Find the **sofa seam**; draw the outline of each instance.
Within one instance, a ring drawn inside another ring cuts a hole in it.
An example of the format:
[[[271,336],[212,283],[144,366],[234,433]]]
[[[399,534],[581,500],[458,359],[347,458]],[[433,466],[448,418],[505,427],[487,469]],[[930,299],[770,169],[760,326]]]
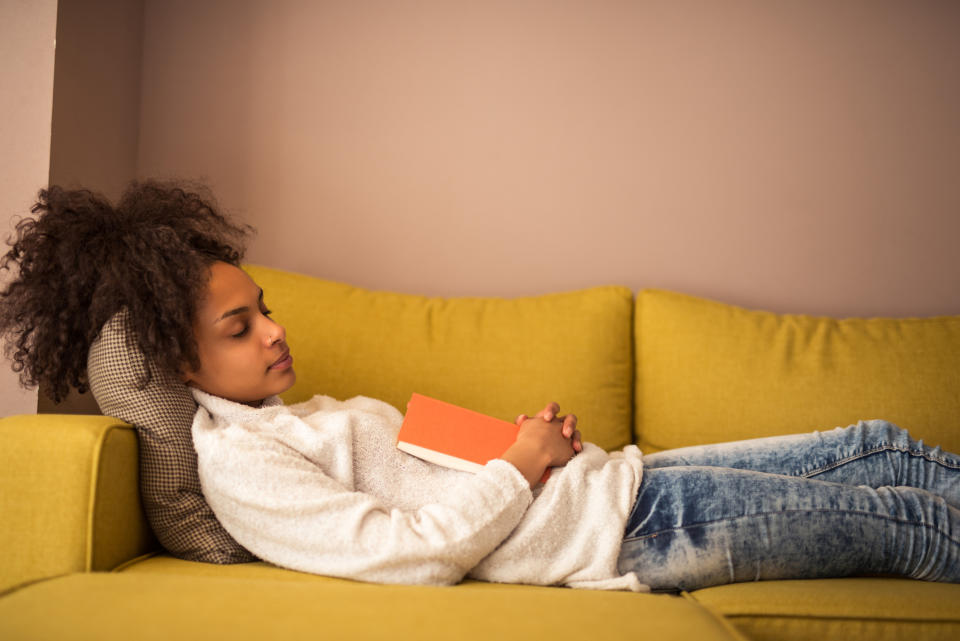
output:
[[[99,500],[99,485],[101,477],[101,467],[103,463],[103,452],[106,440],[111,433],[118,429],[135,429],[130,424],[117,420],[100,433],[96,441],[91,468],[92,472],[90,481],[88,507],[88,512],[86,528],[84,572],[93,572],[94,541],[96,517],[96,512]]]
[[[104,433],[108,430],[104,430],[97,437],[91,463],[91,476],[88,489],[89,495],[87,509],[87,521],[85,528],[84,572],[92,572],[93,542],[95,515],[97,496],[97,485],[100,473],[101,457],[103,447]]]
[[[787,614],[761,613],[738,613],[724,614],[723,616],[728,619],[745,618],[812,620],[833,621],[873,621],[877,623],[909,623],[921,625],[932,622],[960,624],[960,618],[943,618],[937,617],[915,618],[908,619],[899,617],[889,618],[880,618],[868,615],[862,616],[815,614],[806,615],[802,614]]]
[[[74,571],[66,572],[43,577],[26,580],[3,589],[0,589],[0,599],[4,598],[14,593],[33,585],[57,579],[78,573]]]
[[[634,293],[631,311],[630,336],[631,340],[631,435],[633,443],[640,444],[642,435],[639,422],[641,414],[639,405],[641,396],[639,392],[641,383],[639,359],[639,343],[637,339],[639,332],[639,324],[641,320],[641,295],[643,291],[642,289]]]
[[[712,607],[699,601],[694,595],[687,591],[681,591],[680,596],[704,611],[712,617],[716,621],[734,638],[742,641],[746,641],[749,639],[740,631],[733,624],[726,616]]]
[[[166,551],[162,549],[157,549],[136,556],[121,563],[115,567],[107,571],[111,573],[121,573],[130,567],[155,556],[159,556]]]
[[[629,329],[629,382],[628,386],[629,400],[629,411],[630,441],[634,444],[638,443],[637,414],[636,402],[637,394],[638,370],[636,356],[636,321],[638,300],[631,289],[630,294]]]

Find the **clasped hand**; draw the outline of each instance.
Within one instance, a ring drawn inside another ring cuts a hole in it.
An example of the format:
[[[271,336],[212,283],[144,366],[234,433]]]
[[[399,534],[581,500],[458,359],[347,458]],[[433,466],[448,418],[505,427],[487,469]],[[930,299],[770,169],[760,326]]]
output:
[[[576,428],[578,419],[575,414],[557,415],[560,408],[558,402],[551,402],[542,410],[536,414],[534,418],[541,418],[545,423],[557,424],[561,425],[561,433],[564,438],[569,440],[572,447],[575,452],[582,451],[581,433]],[[525,414],[519,414],[515,420],[516,425],[523,427],[524,422],[532,419]]]
[[[582,451],[581,433],[576,429],[577,417],[572,414],[557,416],[559,405],[553,401],[533,417],[521,413],[514,422],[520,427],[516,443],[501,457],[516,466],[527,479],[533,487],[546,468],[565,465],[576,453]]]

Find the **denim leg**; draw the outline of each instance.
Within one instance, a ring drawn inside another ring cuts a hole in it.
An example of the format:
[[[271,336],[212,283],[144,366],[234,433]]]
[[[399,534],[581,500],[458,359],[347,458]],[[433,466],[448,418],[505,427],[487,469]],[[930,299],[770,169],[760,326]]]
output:
[[[906,430],[884,420],[864,420],[850,426],[823,432],[764,438],[675,449],[644,456],[644,469],[693,465],[731,468],[810,478],[852,485],[865,485],[875,488],[887,486],[907,486],[925,489],[944,498],[951,506],[960,507],[960,456],[911,438]]]
[[[926,580],[960,582],[960,511],[929,491],[908,487],[873,488],[730,468],[683,466],[645,469],[634,510],[629,519],[619,559],[620,572],[636,571],[639,579],[657,590],[694,589],[733,582],[769,579],[838,577],[859,574],[894,574]]]

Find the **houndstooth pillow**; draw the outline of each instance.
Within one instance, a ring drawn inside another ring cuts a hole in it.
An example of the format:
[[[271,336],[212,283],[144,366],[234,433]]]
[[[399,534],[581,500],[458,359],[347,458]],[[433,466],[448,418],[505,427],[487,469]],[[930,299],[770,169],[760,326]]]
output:
[[[152,379],[143,390],[137,389],[137,383],[143,370],[142,354],[133,341],[127,339],[126,310],[121,310],[106,323],[88,353],[87,375],[91,391],[103,414],[119,418],[135,426],[138,435],[140,470],[140,493],[149,522],[160,543],[175,556],[183,559],[222,564],[248,562],[258,560],[233,539],[222,527],[203,497],[197,471],[197,456],[193,446],[191,428],[197,405],[188,388],[174,376],[151,367]]]

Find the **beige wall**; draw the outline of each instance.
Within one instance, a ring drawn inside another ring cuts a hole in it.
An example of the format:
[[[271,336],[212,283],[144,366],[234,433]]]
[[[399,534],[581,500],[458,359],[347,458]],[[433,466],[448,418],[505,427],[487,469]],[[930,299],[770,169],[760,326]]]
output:
[[[57,6],[56,0],[3,0],[0,4],[0,126],[0,221],[0,237],[5,241],[12,233],[14,224],[28,212],[38,189],[45,184],[48,174]],[[0,370],[0,416],[36,412],[37,391],[22,389],[8,362],[2,359]],[[0,287],[6,282],[10,274],[4,270],[0,275]],[[9,247],[2,244],[4,255]]]
[[[923,315],[960,312],[960,180],[960,73],[960,3],[934,0],[799,0],[525,1],[348,2],[146,0],[138,172],[208,178],[225,204],[261,229],[248,257],[255,261],[368,287],[434,295],[524,295],[610,283],[667,288],[774,311],[837,315]]]
[[[944,0],[758,0],[404,1],[182,0],[60,0],[50,176],[55,182],[90,186],[114,197],[130,176],[179,176],[209,180],[226,206],[261,229],[248,256],[254,261],[368,287],[432,295],[527,295],[610,283],[668,288],[755,308],[840,316],[960,314],[960,180],[960,73],[960,3]],[[8,0],[2,4],[3,87],[25,87],[25,102],[15,90],[0,93],[5,155],[1,174],[4,217],[27,206],[46,175],[52,47],[47,39],[57,2]],[[81,397],[72,410],[94,411],[93,403]]]

